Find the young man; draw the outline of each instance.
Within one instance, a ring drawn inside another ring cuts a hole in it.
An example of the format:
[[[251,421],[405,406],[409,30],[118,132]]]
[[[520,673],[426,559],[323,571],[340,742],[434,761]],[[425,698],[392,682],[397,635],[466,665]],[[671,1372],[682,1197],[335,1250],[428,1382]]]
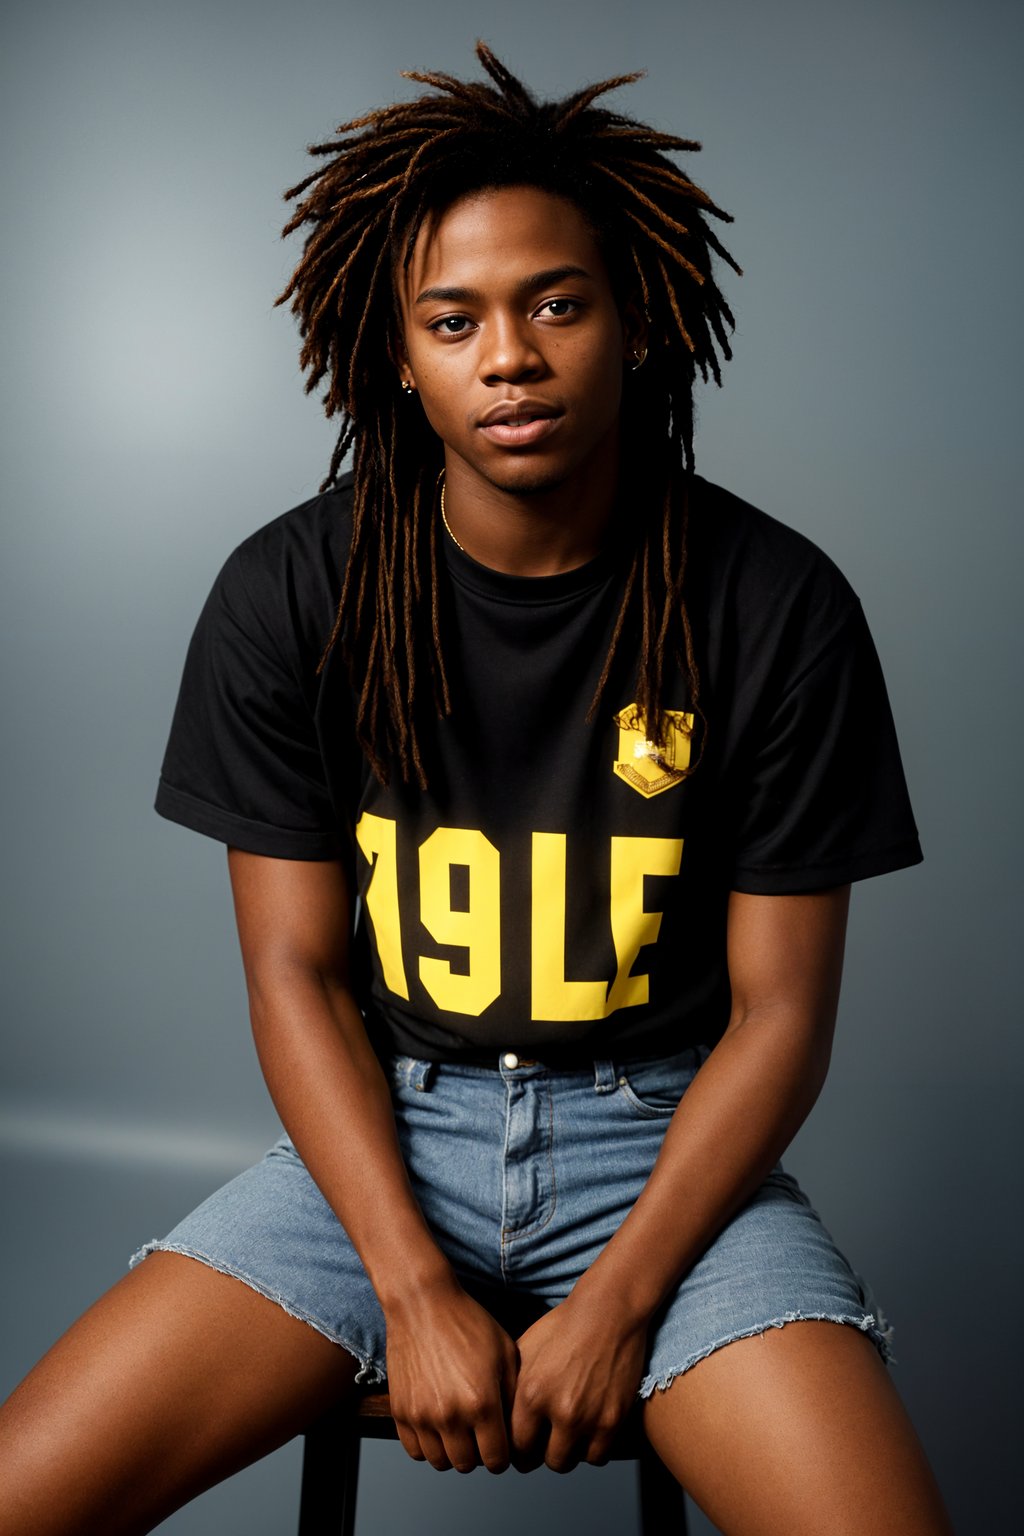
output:
[[[344,424],[323,494],[246,539],[222,569],[193,638],[158,795],[160,812],[226,842],[257,1051],[288,1136],[163,1240],[49,1354],[5,1409],[5,1532],[143,1531],[207,1485],[285,1440],[360,1380],[386,1378],[405,1450],[439,1468],[598,1462],[639,1391],[648,1433],[671,1471],[729,1533],[945,1533],[949,1528],[924,1457],[887,1376],[885,1321],[778,1158],[814,1103],[829,1065],[850,882],[920,858],[878,664],[856,600],[832,564],[805,540],[692,474],[694,373],[717,375],[731,317],[712,275],[714,205],[665,155],[686,145],[593,105],[609,84],[541,106],[480,46],[493,87],[422,76],[435,92],[347,126],[305,184],[292,226],[310,230],[288,293],[302,324],[304,365]],[[537,1320],[509,1332],[507,1301],[533,1298]]]

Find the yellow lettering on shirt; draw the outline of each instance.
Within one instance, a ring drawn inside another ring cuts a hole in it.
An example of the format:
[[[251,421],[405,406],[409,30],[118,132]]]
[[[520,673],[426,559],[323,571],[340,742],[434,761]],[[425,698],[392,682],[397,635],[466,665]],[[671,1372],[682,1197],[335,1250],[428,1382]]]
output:
[[[566,901],[566,834],[534,833],[532,840],[532,899],[531,1012],[534,1019],[565,1021],[599,1019],[605,1015],[607,984],[602,980],[568,980],[565,975]]]
[[[371,920],[384,979],[389,990],[407,1000],[409,996],[402,951],[397,869],[396,844],[397,825],[394,820],[364,812],[356,827],[356,839],[361,850],[373,867],[365,897],[366,907]]]
[[[603,979],[569,979],[566,974],[567,888],[567,835],[535,832],[532,836],[531,975],[531,1017],[539,1021],[601,1020],[621,1008],[649,1003],[649,974],[631,974],[641,949],[658,941],[663,913],[645,908],[645,878],[674,877],[679,873],[684,843],[682,838],[614,836],[610,839],[610,925],[617,971],[610,983]],[[418,849],[420,921],[437,943],[465,950],[466,963],[455,970],[451,960],[422,955],[417,963],[420,979],[438,1009],[477,1017],[501,995],[500,852],[480,830],[439,826]],[[365,895],[385,986],[404,1000],[410,997],[403,956],[397,862],[397,822],[364,811],[356,827],[357,844],[372,867]],[[464,868],[469,880],[465,911],[452,904],[452,871]]]
[[[622,1007],[646,1004],[649,999],[649,978],[646,973],[634,976],[630,974],[641,947],[657,942],[663,913],[644,909],[644,880],[647,875],[676,876],[679,871],[684,840],[676,838],[612,836],[611,841],[611,927],[617,962],[617,974],[609,990],[604,1014],[610,1014]]]
[[[438,827],[419,849],[421,922],[438,943],[462,947],[468,951],[468,974],[455,973],[449,961],[431,957],[420,957],[419,976],[437,1006],[447,1011],[477,1016],[498,997],[501,989],[499,852],[479,830]],[[451,902],[451,870],[454,865],[466,866],[469,876],[468,911],[453,910]]]

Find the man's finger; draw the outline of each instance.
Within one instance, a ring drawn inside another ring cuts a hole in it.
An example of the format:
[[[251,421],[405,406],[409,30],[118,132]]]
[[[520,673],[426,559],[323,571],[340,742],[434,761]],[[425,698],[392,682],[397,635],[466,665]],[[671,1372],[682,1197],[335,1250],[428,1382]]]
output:
[[[615,1431],[609,1432],[598,1432],[594,1434],[582,1458],[589,1464],[600,1466],[606,1465],[609,1459],[615,1436]]]
[[[427,1459],[416,1433],[410,1426],[396,1419],[395,1422],[399,1440],[408,1455],[414,1460],[423,1461]]]
[[[443,1447],[449,1466],[461,1473],[467,1473],[475,1469],[479,1464],[476,1441],[472,1432],[467,1426],[451,1427],[444,1432]]]
[[[488,1412],[479,1419],[476,1426],[476,1439],[480,1462],[492,1473],[505,1472],[511,1463],[510,1449],[504,1414],[497,1408],[492,1412]]]
[[[436,1432],[423,1426],[417,1433],[419,1442],[425,1459],[438,1471],[451,1470],[452,1464],[445,1447],[440,1437]]]
[[[552,1470],[559,1473],[571,1471],[578,1465],[580,1459],[576,1438],[565,1429],[556,1425],[552,1429],[544,1459],[545,1464]]]
[[[517,1398],[514,1404],[510,1428],[512,1463],[519,1471],[525,1472],[533,1470],[540,1466],[544,1460],[548,1428],[546,1420],[526,1409]]]

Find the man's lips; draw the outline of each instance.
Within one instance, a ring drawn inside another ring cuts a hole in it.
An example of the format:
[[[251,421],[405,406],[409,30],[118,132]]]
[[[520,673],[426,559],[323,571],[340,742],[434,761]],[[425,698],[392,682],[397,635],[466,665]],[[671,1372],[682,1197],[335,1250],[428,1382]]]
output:
[[[557,408],[548,402],[532,397],[517,397],[496,402],[478,420],[477,425],[481,427],[510,421],[519,422],[540,417],[551,417],[561,414]]]
[[[550,403],[527,398],[497,402],[479,419],[478,427],[488,439],[499,445],[512,447],[529,445],[544,439],[557,430],[563,414]]]

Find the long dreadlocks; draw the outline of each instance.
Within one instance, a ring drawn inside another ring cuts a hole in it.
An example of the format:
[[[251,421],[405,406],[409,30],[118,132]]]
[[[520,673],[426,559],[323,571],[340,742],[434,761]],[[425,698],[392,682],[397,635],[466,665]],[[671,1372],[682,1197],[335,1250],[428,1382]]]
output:
[[[326,379],[325,413],[342,421],[323,491],[336,484],[345,455],[353,449],[354,495],[351,545],[337,617],[320,666],[338,639],[357,695],[356,735],[376,774],[385,783],[395,767],[404,781],[426,786],[424,743],[428,717],[450,715],[452,703],[442,644],[435,503],[444,450],[419,408],[403,400],[393,359],[396,316],[393,276],[397,264],[408,265],[422,223],[472,191],[527,184],[566,198],[582,211],[602,249],[620,306],[635,295],[649,320],[648,365],[630,379],[622,411],[627,442],[641,468],[639,494],[649,513],[642,518],[613,635],[590,713],[598,709],[629,613],[639,607],[640,633],[635,706],[648,736],[663,745],[661,700],[666,659],[685,669],[693,712],[699,714],[699,678],[683,591],[686,561],[687,485],[693,466],[693,389],[697,373],[721,383],[719,355],[728,359],[732,314],[712,275],[712,254],[741,271],[708,226],[707,215],[730,218],[667,157],[666,151],[699,151],[699,143],[672,136],[594,104],[601,95],[641,77],[633,73],[590,85],[561,101],[538,102],[482,42],[475,51],[493,84],[467,82],[446,74],[406,72],[432,92],[342,124],[335,139],[309,148],[326,162],[284,195],[299,202],[283,234],[308,226],[303,255],[278,303],[289,301],[300,325],[307,393]]]

